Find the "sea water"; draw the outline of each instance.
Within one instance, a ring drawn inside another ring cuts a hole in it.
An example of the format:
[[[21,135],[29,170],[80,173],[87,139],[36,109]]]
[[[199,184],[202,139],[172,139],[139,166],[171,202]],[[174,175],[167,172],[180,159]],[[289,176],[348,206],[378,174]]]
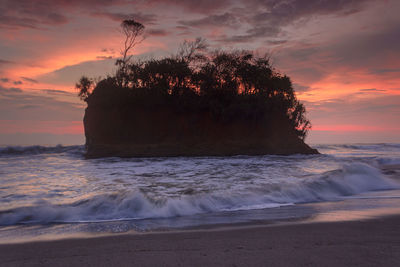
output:
[[[84,146],[63,146],[49,147],[37,146],[0,148],[0,242],[9,242],[17,238],[80,233],[102,233],[197,227],[211,225],[267,221],[317,217],[324,214],[342,211],[349,216],[368,210],[392,210],[396,212],[400,202],[400,144],[316,145],[321,155],[205,157],[142,158],[120,158],[84,159]]]

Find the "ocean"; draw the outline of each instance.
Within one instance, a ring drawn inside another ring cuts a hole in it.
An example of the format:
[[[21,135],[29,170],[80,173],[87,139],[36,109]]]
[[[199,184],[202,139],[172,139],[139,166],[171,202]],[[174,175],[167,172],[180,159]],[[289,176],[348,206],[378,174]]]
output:
[[[206,157],[140,158],[120,158],[84,159],[84,146],[54,146],[0,147],[0,244],[30,240],[52,239],[75,236],[151,231],[163,231],[248,223],[271,223],[318,220],[344,220],[366,218],[379,215],[400,214],[400,144],[354,144],[350,145],[315,145],[321,155]]]

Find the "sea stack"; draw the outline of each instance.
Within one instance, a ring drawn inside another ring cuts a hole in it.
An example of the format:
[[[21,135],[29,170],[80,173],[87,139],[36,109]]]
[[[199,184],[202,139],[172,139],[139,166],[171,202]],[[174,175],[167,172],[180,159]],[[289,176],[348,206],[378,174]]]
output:
[[[256,155],[273,154],[279,155],[302,154],[315,154],[319,152],[305,144],[304,139],[311,124],[305,117],[305,107],[297,100],[289,78],[274,71],[266,58],[255,57],[251,52],[216,52],[205,56],[193,58],[175,57],[130,64],[124,67],[124,73],[104,79],[95,85],[88,79],[82,80],[78,88],[84,88],[83,98],[87,103],[84,119],[87,152],[85,157],[92,158],[112,156],[125,157],[210,156]]]

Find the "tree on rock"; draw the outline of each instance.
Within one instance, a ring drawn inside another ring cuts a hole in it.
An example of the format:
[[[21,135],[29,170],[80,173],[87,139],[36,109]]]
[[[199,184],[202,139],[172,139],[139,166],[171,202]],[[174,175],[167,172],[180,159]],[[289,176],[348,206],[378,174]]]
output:
[[[121,24],[121,30],[125,37],[124,46],[120,53],[123,58],[116,61],[116,65],[119,67],[117,71],[117,81],[121,86],[125,85],[126,81],[126,69],[129,62],[132,56],[128,54],[137,44],[143,41],[143,37],[142,37],[144,30],[144,25],[138,22],[133,19],[126,19]]]

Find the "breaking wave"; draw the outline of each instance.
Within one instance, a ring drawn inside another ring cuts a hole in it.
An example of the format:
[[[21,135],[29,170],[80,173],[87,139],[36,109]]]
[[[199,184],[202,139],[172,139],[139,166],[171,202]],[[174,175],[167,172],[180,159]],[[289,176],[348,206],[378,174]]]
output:
[[[0,212],[0,225],[60,223],[112,221],[119,220],[131,220],[157,218],[164,218],[214,212],[260,209],[271,208],[299,203],[338,200],[346,196],[350,196],[369,191],[400,188],[399,184],[386,177],[377,169],[369,165],[361,163],[353,163],[336,170],[303,178],[297,178],[289,182],[273,183],[263,187],[243,189],[235,192],[231,191],[185,195],[176,198],[154,199],[139,191],[122,192],[117,194],[100,195],[67,205],[53,205],[47,202],[37,203],[33,206],[18,208]]]

